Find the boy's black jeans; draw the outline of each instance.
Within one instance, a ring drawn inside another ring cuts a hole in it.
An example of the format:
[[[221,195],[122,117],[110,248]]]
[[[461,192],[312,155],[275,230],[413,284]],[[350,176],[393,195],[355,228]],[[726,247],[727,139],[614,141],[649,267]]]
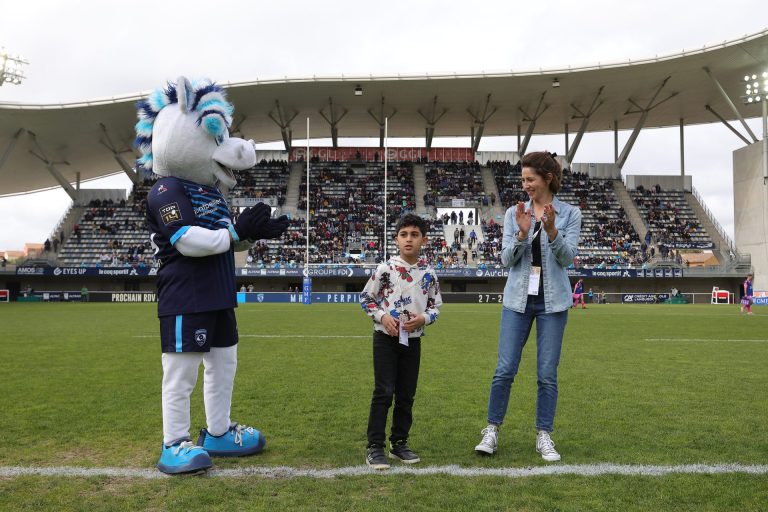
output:
[[[417,385],[420,361],[420,338],[409,338],[409,346],[400,345],[398,338],[374,330],[373,342],[374,390],[372,396],[367,434],[369,447],[373,445],[385,446],[387,416],[394,396],[394,408],[391,435],[389,439],[392,443],[407,440],[412,423],[412,408]]]

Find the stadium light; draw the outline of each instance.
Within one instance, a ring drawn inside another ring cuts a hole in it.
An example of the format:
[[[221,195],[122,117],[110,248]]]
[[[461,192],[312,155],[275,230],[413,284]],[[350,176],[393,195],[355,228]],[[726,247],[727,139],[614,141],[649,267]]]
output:
[[[762,103],[762,116],[763,138],[762,142],[763,150],[763,172],[764,184],[768,184],[768,70],[758,73],[754,73],[750,75],[744,75],[745,93],[742,97],[743,103],[748,104]]]
[[[6,83],[18,85],[26,78],[21,69],[23,64],[27,64],[29,63],[19,56],[8,55],[3,48],[0,48],[0,86]]]

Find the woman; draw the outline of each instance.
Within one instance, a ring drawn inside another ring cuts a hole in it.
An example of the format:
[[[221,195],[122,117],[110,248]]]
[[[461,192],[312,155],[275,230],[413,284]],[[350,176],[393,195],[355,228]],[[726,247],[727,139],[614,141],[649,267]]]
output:
[[[559,163],[548,152],[533,152],[522,158],[522,185],[530,200],[509,208],[505,216],[503,244],[501,263],[510,269],[504,292],[497,366],[491,385],[488,409],[488,425],[482,432],[482,441],[474,448],[478,453],[493,454],[497,449],[498,431],[506,413],[511,387],[517,372],[523,349],[535,318],[537,327],[537,361],[538,387],[536,421],[536,451],[547,461],[559,461],[560,457],[550,436],[553,426],[558,392],[557,373],[563,336],[569,309],[572,303],[572,293],[566,269],[576,256],[581,227],[581,213],[579,209],[556,198],[556,194],[560,188],[562,173]]]

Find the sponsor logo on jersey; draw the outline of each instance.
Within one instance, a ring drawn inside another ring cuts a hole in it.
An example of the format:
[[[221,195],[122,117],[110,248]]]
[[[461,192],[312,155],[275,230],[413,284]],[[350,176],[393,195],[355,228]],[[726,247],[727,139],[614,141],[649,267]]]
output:
[[[162,183],[158,188],[157,190],[158,194],[162,194],[168,190]]]
[[[199,329],[195,331],[194,338],[196,343],[201,347],[206,343],[207,337],[207,330],[205,329]]]
[[[194,208],[195,215],[199,217],[207,215],[212,213],[216,211],[219,204],[225,204],[223,199],[218,198],[210,201]]]
[[[181,213],[178,204],[174,202],[167,205],[163,206],[159,209],[159,212],[163,221],[166,226],[171,223],[182,219]]]

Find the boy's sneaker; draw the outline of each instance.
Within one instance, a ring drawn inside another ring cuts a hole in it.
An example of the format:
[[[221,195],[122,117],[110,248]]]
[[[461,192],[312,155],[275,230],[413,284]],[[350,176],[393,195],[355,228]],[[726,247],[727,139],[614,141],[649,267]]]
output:
[[[367,448],[366,461],[367,465],[374,469],[379,470],[389,469],[390,465],[388,462],[384,452],[384,447],[377,445],[373,445]]]
[[[420,457],[410,449],[405,440],[390,444],[389,458],[397,459],[406,464],[414,464],[420,462]]]
[[[160,458],[156,468],[162,472],[168,474],[197,473],[202,472],[213,466],[212,460],[207,452],[202,447],[194,445],[189,438],[184,438],[174,441],[169,447],[163,443]]]
[[[551,462],[561,461],[561,457],[554,447],[555,445],[550,436],[549,432],[543,431],[538,432],[536,442],[536,451],[541,454],[542,458],[546,461]]]
[[[208,432],[205,428],[201,429],[200,435],[198,439],[198,445],[202,446],[211,456],[236,457],[250,455],[258,453],[262,451],[266,443],[264,436],[256,429],[234,423],[225,434],[218,436],[214,436]]]
[[[497,449],[498,443],[498,427],[495,425],[489,425],[480,432],[483,436],[481,442],[475,447],[475,451],[481,454],[493,455]]]

